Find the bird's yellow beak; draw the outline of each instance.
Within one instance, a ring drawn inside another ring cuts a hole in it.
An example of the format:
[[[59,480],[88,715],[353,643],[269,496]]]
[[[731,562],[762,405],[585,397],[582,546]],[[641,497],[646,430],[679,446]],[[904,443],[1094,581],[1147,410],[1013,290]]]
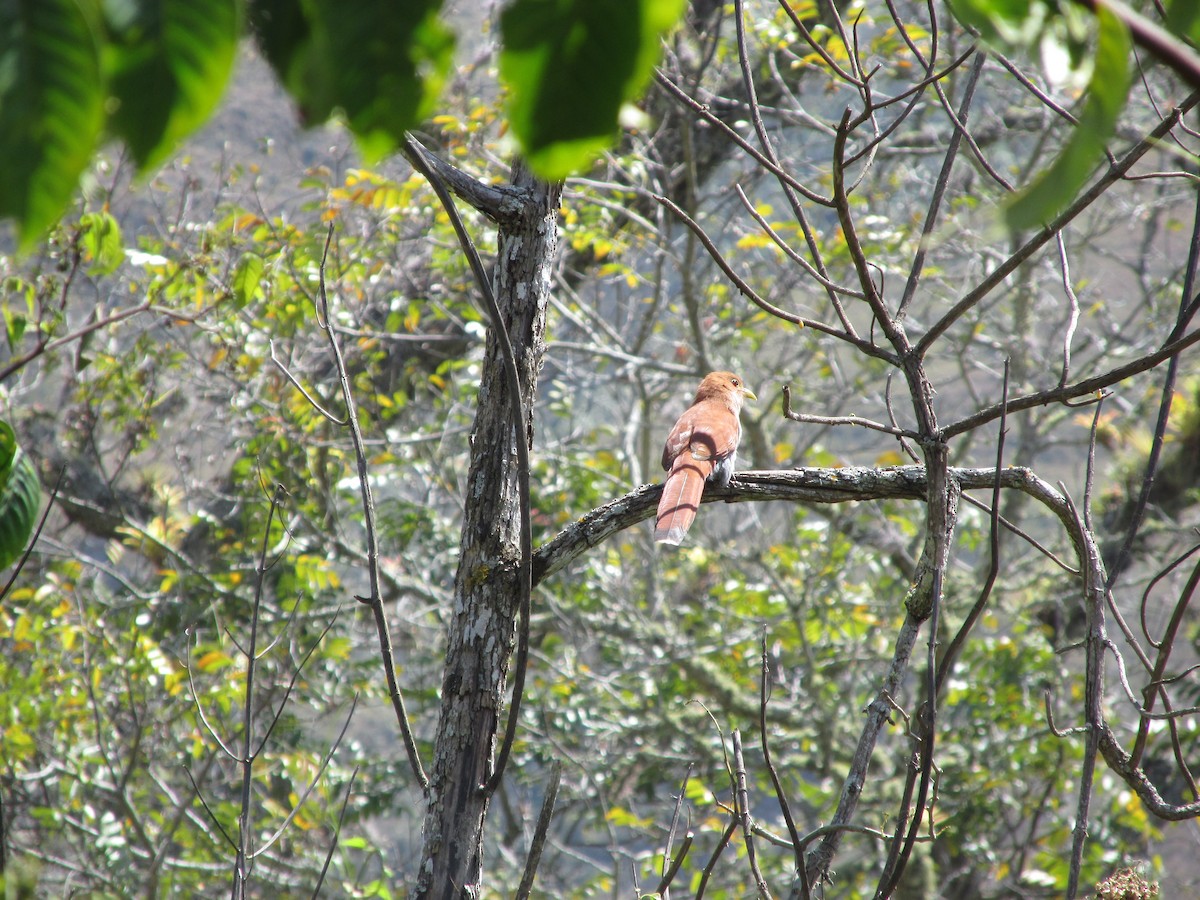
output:
[[[740,390],[744,397],[748,399],[756,401],[758,399],[754,392],[747,387],[743,385]]]

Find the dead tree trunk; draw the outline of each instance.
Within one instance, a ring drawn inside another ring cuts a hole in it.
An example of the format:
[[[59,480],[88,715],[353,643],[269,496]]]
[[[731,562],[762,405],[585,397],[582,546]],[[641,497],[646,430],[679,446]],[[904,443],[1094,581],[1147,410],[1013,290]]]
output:
[[[496,300],[516,358],[525,415],[523,433],[515,436],[502,354],[493,328],[489,332],[473,429],[458,568],[454,587],[434,761],[431,772],[420,869],[414,897],[442,900],[478,896],[482,872],[483,833],[489,798],[482,789],[491,774],[513,643],[520,595],[520,527],[518,466],[514,440],[532,441],[532,408],[544,350],[545,318],[557,238],[557,210],[561,188],[540,182],[518,163],[509,189],[479,185],[480,193],[472,194],[468,184],[450,182],[455,190],[499,225],[497,264],[494,279]]]

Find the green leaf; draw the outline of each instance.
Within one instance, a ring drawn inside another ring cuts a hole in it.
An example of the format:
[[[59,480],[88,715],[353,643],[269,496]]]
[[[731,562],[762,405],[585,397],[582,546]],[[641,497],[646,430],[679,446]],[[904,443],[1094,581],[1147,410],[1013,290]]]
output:
[[[41,490],[36,471],[30,459],[16,443],[14,432],[8,423],[0,420],[0,569],[6,568],[21,555],[33,529],[39,506]]]
[[[1166,23],[1167,29],[1178,36],[1186,38],[1194,44],[1200,45],[1200,5],[1193,0],[1168,0],[1166,6],[1167,10]]]
[[[658,58],[661,36],[675,25],[685,5],[681,0],[516,0],[501,13],[502,46],[500,73],[510,92],[507,117],[530,165],[540,176],[554,181],[581,169],[616,139],[621,107],[639,96]]]
[[[26,330],[29,320],[35,316],[36,291],[33,285],[18,276],[10,276],[4,280],[0,293],[5,299],[3,308],[6,336],[10,352],[14,354]],[[25,313],[20,313],[18,299],[23,297],[25,301]]]
[[[1091,76],[1079,122],[1056,160],[1009,204],[1005,214],[1008,226],[1015,230],[1040,226],[1060,212],[1075,198],[1104,152],[1105,144],[1114,131],[1118,117],[1125,104],[1131,79],[1129,63],[1131,43],[1127,28],[1113,14],[1101,7],[1096,9],[1096,18],[1099,26]]]
[[[6,336],[10,352],[14,352],[25,332],[28,321],[25,316],[16,313],[6,304],[3,308]]]
[[[85,256],[85,260],[89,263],[88,272],[94,275],[108,275],[115,271],[123,262],[125,257],[119,224],[115,218],[106,212],[85,213],[80,219],[81,233],[81,243]]]
[[[94,26],[76,0],[0,0],[0,141],[0,215],[17,219],[21,249],[26,249],[59,218],[98,141],[103,121],[103,94]]]
[[[247,10],[248,19],[256,41],[264,57],[285,82],[293,60],[309,39],[311,32],[300,0],[249,0]]]
[[[979,32],[984,41],[997,45],[1015,46],[1030,45],[1043,28],[1048,10],[1046,3],[1038,0],[948,0],[954,16],[965,25]]]
[[[359,0],[350,12],[342,0],[306,0],[301,4],[308,28],[295,20],[295,4],[277,0],[262,5],[279,11],[279,19],[270,16],[264,44],[268,57],[299,104],[306,123],[317,124],[341,109],[368,164],[380,159],[402,142],[405,132],[430,113],[443,88],[453,60],[454,35],[439,19],[440,3],[435,0]],[[274,30],[276,20],[282,23],[279,31]]]
[[[264,269],[264,262],[262,257],[256,253],[248,252],[243,254],[235,269],[232,281],[232,287],[235,303],[239,309],[243,308],[256,298],[262,295],[262,290],[260,282]]]
[[[113,40],[105,49],[104,66],[115,105],[109,124],[115,133],[125,140],[142,170],[164,159],[180,140],[205,121],[218,103],[232,69],[240,33],[240,4],[235,0],[109,0],[104,7]]]

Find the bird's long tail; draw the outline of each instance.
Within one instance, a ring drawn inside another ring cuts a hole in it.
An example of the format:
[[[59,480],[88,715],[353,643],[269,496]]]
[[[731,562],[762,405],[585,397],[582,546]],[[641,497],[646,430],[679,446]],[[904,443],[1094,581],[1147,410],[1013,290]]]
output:
[[[678,545],[682,542],[696,516],[701,500],[705,481],[712,467],[710,462],[684,458],[677,460],[666,480],[658,508],[654,538],[656,542]]]

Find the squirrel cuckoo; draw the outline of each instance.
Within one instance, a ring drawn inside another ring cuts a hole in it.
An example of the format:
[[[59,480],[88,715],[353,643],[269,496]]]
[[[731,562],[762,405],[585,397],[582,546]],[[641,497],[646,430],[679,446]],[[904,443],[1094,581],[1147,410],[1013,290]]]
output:
[[[732,477],[741,431],[739,416],[745,398],[756,400],[755,394],[745,386],[741,378],[727,371],[708,374],[701,382],[692,404],[677,420],[666,441],[661,462],[668,474],[658,508],[654,540],[676,546],[682,542],[697,513],[706,479],[725,487]]]

